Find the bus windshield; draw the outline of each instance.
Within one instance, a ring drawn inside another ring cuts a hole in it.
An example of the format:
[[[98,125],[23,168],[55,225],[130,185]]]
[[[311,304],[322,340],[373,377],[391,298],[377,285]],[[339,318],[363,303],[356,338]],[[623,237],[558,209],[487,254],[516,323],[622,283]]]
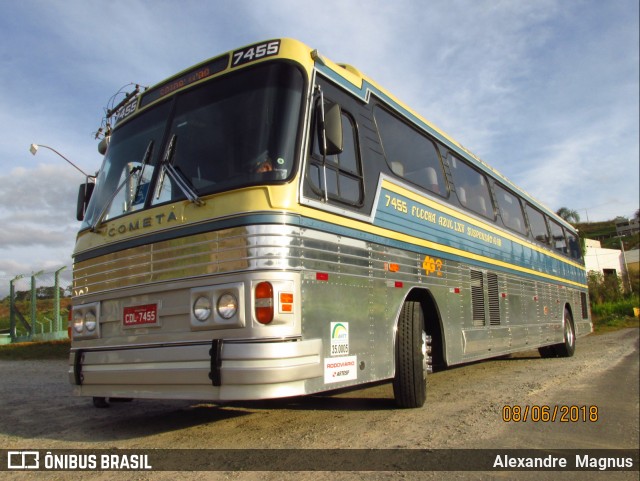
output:
[[[287,180],[293,172],[304,80],[301,72],[293,66],[283,63],[269,63],[204,83],[149,109],[115,129],[101,169],[96,180],[96,187],[85,216],[83,228],[96,227],[102,222],[135,211],[161,204],[190,198],[189,191],[198,197],[260,183],[273,183]]]

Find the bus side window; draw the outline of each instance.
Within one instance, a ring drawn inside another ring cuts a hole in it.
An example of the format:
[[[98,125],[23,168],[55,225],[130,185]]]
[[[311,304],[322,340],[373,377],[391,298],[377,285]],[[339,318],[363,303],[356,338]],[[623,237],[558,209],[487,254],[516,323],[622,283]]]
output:
[[[448,195],[441,162],[439,154],[433,141],[429,138],[382,108],[377,106],[374,112],[376,122],[385,156],[390,169],[395,174],[429,191],[444,197]]]
[[[553,247],[555,250],[563,253],[567,253],[567,244],[562,226],[553,220],[549,219],[549,224],[550,228]]]
[[[550,238],[548,228],[545,221],[544,216],[541,212],[534,208],[530,205],[526,204],[526,210],[532,235],[534,239],[548,246]]]
[[[487,218],[492,220],[495,218],[493,205],[485,176],[457,157],[449,155],[449,163],[456,193],[459,201],[462,206]]]
[[[567,240],[568,248],[568,253],[572,258],[577,259],[581,259],[581,250],[580,245],[576,236],[570,231],[565,228],[565,236]]]
[[[499,184],[495,184],[495,188],[497,200],[503,222],[506,227],[522,234],[527,234],[527,231],[522,209],[519,198],[512,194]]]

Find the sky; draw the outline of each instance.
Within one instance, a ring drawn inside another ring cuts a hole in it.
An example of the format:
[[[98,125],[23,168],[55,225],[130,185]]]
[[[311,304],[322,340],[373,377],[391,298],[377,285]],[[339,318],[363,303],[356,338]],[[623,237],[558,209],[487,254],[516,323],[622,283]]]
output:
[[[88,173],[94,173],[102,163],[95,136],[111,98],[129,82],[150,86],[203,60],[257,41],[281,37],[295,37],[334,61],[352,64],[554,211],[564,207],[577,211],[583,221],[609,220],[618,216],[633,217],[639,206],[639,6],[637,0],[327,0],[312,2],[305,0],[181,0],[0,0],[0,296],[8,290],[9,281],[17,276],[68,267],[63,273],[63,286],[70,282],[73,248],[79,224],[75,219],[76,192],[84,176],[53,152],[42,147],[34,157],[28,150],[31,142],[52,147]]]

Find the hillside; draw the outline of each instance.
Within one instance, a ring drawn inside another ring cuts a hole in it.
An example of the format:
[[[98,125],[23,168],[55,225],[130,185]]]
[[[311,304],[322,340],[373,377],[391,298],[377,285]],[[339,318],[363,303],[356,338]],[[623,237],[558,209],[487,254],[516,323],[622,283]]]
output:
[[[600,240],[603,248],[616,249],[620,249],[620,238],[617,237],[614,219],[609,221],[585,223],[578,223],[574,225],[579,231],[581,237],[591,239]],[[640,245],[640,233],[622,238],[625,250],[629,250],[638,249]]]

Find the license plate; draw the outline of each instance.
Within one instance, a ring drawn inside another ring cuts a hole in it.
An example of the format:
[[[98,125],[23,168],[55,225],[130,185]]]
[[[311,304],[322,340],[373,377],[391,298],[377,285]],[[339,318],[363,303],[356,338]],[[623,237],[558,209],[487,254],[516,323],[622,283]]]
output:
[[[133,327],[153,325],[158,325],[157,304],[148,304],[146,305],[132,306],[124,308],[123,317],[123,323],[124,327]]]

